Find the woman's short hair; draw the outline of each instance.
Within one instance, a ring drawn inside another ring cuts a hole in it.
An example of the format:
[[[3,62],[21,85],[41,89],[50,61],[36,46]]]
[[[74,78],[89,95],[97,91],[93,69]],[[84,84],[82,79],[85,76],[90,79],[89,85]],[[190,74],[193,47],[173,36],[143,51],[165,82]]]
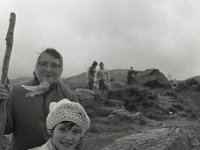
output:
[[[56,58],[60,60],[62,60],[62,56],[61,55],[56,49],[52,48],[48,48],[46,49],[39,55],[38,60],[39,60],[44,53],[45,53],[49,54],[55,58]]]

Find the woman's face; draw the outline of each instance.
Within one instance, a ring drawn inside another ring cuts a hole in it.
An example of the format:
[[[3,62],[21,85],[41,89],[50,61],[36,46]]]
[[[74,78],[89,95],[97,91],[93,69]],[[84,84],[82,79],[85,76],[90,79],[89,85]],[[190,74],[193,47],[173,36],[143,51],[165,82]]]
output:
[[[55,58],[49,54],[47,53],[43,53],[45,54],[42,54],[38,62],[38,66],[37,64],[35,72],[37,77],[39,81],[39,82],[46,81],[50,83],[51,84],[56,82],[60,76],[61,74],[61,69],[60,60],[56,58]]]
[[[59,123],[59,124],[55,126],[53,133],[52,140],[53,144],[55,145],[58,150],[74,150],[76,146],[77,146],[82,135],[81,127],[76,124],[71,125],[71,123],[69,122],[65,122],[63,123]]]

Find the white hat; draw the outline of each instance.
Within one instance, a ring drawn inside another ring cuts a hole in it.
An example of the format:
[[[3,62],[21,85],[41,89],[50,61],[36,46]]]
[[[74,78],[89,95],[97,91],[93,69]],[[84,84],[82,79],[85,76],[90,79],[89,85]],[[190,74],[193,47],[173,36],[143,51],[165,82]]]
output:
[[[47,117],[46,120],[47,129],[53,129],[54,126],[63,121],[70,121],[75,123],[80,126],[82,130],[82,134],[84,134],[89,128],[90,124],[90,120],[87,114],[84,109],[80,104],[76,102],[72,102],[67,99],[63,99],[58,102],[54,102],[50,103],[50,104],[49,108],[50,112]]]

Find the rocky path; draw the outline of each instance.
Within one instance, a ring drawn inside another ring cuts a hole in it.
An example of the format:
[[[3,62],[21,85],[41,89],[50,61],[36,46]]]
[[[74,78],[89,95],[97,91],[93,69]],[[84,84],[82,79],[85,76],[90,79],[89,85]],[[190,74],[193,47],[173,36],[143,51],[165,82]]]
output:
[[[170,120],[166,120],[153,125],[139,125],[132,123],[132,125],[129,123],[126,124],[126,129],[124,126],[116,125],[105,125],[103,126],[99,124],[99,128],[104,128],[98,133],[91,133],[87,134],[85,140],[84,138],[83,150],[89,149],[96,150],[135,150],[181,150],[179,149],[188,150],[200,150],[200,128],[199,124],[194,121],[183,118],[177,118]],[[116,128],[120,128],[117,131]]]

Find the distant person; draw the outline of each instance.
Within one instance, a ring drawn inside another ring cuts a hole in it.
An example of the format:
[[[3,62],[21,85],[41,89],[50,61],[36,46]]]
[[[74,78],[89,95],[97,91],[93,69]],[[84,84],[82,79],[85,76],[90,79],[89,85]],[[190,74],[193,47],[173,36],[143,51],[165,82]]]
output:
[[[131,67],[127,74],[127,84],[130,85],[131,85],[135,83],[136,73],[134,69],[133,71],[133,67]]]
[[[91,91],[93,89],[94,83],[95,81],[93,80],[95,80],[96,68],[96,67],[98,64],[95,60],[90,67],[88,69],[86,76],[86,82],[87,86]]]
[[[110,89],[110,75],[107,69],[104,68],[104,64],[102,61],[99,65],[100,69],[97,71],[96,75],[95,84],[98,88],[100,91],[100,97],[103,103],[105,102],[106,94],[107,94],[107,90]]]
[[[50,112],[47,117],[46,121],[46,125],[47,131],[50,136],[50,139],[44,144],[38,147],[28,150],[79,150],[81,147],[81,142],[80,142],[82,137],[89,128],[90,124],[90,120],[87,114],[84,109],[79,103],[75,102],[71,102],[67,99],[64,99],[56,103],[57,102],[54,102],[50,103]]]
[[[170,81],[172,82],[171,85],[173,90],[176,90],[178,85],[177,80],[175,79]]]
[[[23,83],[23,85],[15,85],[9,90],[6,85],[0,84],[0,100],[8,100],[7,107],[7,121],[6,125],[5,134],[13,133],[13,140],[12,142],[13,146],[13,150],[26,150],[43,144],[47,141],[49,137],[45,135],[46,131],[46,127],[45,122],[46,122],[46,118],[49,112],[49,106],[51,102],[56,102],[65,98],[66,98],[72,101],[78,102],[77,95],[69,89],[67,85],[63,84],[60,79],[63,69],[63,59],[60,53],[56,50],[52,48],[46,48],[39,56],[36,62],[34,73],[34,75],[32,79]]]

